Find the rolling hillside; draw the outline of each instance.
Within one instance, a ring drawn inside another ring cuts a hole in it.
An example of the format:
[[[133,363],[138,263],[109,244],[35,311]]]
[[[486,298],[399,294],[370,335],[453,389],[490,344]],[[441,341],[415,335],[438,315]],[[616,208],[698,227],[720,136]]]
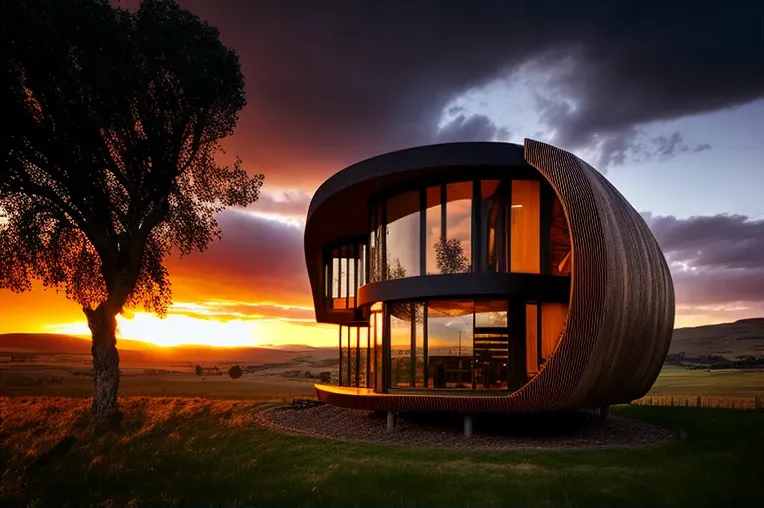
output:
[[[689,357],[717,355],[732,360],[742,356],[764,357],[764,318],[752,318],[734,322],[675,330],[670,349],[671,354],[683,353]],[[178,361],[197,359],[208,361],[253,363],[287,361],[295,355],[317,353],[334,353],[334,348],[314,348],[302,345],[272,346],[245,348],[224,348],[191,345],[165,348],[135,340],[119,339],[118,346],[123,357],[143,356]],[[0,351],[13,351],[35,353],[80,354],[90,354],[90,341],[79,337],[54,334],[34,334],[13,333],[0,335]]]
[[[717,355],[732,360],[742,356],[764,357],[764,318],[741,319],[735,322],[688,328],[675,329],[669,353],[683,353],[687,356],[704,356]]]
[[[142,358],[154,360],[235,363],[286,362],[303,353],[321,353],[322,348],[288,346],[285,350],[274,347],[225,348],[191,345],[165,348],[136,340],[118,339],[117,344],[122,359],[138,360]],[[8,334],[0,334],[0,351],[45,354],[90,354],[90,340],[74,336],[54,334],[12,333]]]

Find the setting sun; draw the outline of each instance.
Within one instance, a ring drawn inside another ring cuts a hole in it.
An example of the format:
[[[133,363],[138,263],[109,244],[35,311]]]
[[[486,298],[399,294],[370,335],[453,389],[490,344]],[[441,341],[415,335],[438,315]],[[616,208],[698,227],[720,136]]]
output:
[[[165,347],[184,345],[208,345],[218,347],[250,347],[268,345],[301,344],[316,346],[328,346],[336,344],[336,327],[317,325],[306,320],[251,316],[235,312],[226,312],[224,308],[242,304],[230,302],[210,302],[205,304],[188,304],[180,303],[173,306],[165,319],[150,313],[136,312],[117,316],[119,338],[137,340]],[[90,332],[86,322],[82,321],[45,325],[46,332],[85,336],[89,336]]]

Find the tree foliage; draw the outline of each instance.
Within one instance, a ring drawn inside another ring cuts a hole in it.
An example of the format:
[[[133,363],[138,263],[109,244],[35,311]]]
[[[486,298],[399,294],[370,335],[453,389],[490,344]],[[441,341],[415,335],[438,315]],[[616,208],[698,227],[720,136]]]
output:
[[[31,289],[34,280],[63,292],[82,307],[93,335],[96,400],[100,386],[115,375],[118,356],[114,347],[115,315],[126,307],[142,304],[146,310],[164,314],[171,300],[170,283],[164,260],[169,254],[204,250],[220,233],[215,215],[226,207],[248,205],[258,199],[264,176],[248,176],[238,159],[232,168],[220,165],[216,159],[220,140],[233,132],[245,99],[238,55],[220,42],[218,31],[170,0],[143,0],[134,14],[111,6],[107,0],[6,0],[0,4],[0,106],[5,126],[0,138],[0,285],[19,292]],[[116,384],[104,392],[116,402]]]
[[[400,259],[398,258],[391,259],[390,253],[388,249],[388,254],[387,258],[388,262],[386,268],[386,280],[390,280],[394,279],[405,278],[407,275],[407,271],[402,265]]]
[[[205,248],[220,232],[214,216],[226,206],[247,205],[258,198],[263,176],[249,177],[238,162],[231,168],[220,166],[215,160],[219,140],[232,133],[245,100],[238,56],[219,42],[218,31],[170,1],[144,0],[135,14],[113,8],[104,0],[11,0],[2,7],[3,85],[2,103],[7,125],[14,125],[2,135],[3,174],[0,184],[0,204],[6,219],[0,230],[0,285],[16,290],[30,290],[32,280],[40,279],[45,286],[60,288],[83,307],[91,309],[108,300],[116,309],[141,303],[148,309],[164,314],[170,301],[170,285],[163,259],[175,249],[182,255]]]
[[[445,274],[470,272],[471,267],[469,260],[465,254],[460,240],[456,238],[447,239],[442,236],[435,244],[436,265],[440,273]]]

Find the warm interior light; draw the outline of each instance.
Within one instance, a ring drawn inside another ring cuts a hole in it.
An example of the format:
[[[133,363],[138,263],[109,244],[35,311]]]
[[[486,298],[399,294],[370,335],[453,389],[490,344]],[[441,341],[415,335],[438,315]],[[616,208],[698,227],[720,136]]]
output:
[[[521,208],[524,206],[521,204],[517,204],[515,205],[511,205],[511,208]]]

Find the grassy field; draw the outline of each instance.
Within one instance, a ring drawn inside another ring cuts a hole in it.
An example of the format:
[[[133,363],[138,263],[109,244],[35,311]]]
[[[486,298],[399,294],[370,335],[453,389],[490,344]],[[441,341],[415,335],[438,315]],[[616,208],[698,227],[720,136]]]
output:
[[[320,371],[331,371],[333,376],[337,376],[336,351],[328,350],[309,355],[305,353],[278,352],[279,358],[260,364],[268,367],[253,373],[248,373],[235,381],[225,374],[217,376],[198,376],[194,374],[195,361],[157,360],[145,355],[121,362],[120,394],[126,396],[202,397],[211,398],[260,400],[269,396],[312,396],[316,377],[306,377],[305,372],[317,377]],[[38,395],[88,397],[92,395],[91,358],[89,354],[50,354],[37,353],[24,356],[24,362],[0,362],[0,395],[13,396],[29,396]],[[648,396],[681,396],[752,397],[764,394],[764,370],[732,370],[720,371],[690,370],[676,366],[665,366]],[[216,365],[225,373],[232,362],[218,361]]]
[[[158,398],[128,398],[120,400],[125,416],[120,430],[95,431],[89,426],[88,403],[84,398],[0,398],[0,469],[0,505],[13,506],[121,506],[463,506],[762,506],[761,480],[764,476],[764,413],[686,408],[616,407],[616,414],[647,420],[687,432],[683,441],[648,449],[578,452],[471,452],[398,448],[278,434],[255,426],[252,415],[264,406],[262,402]]]
[[[648,394],[658,396],[669,395],[692,396],[717,396],[740,397],[764,395],[764,370],[716,370],[708,372],[704,370],[690,370],[677,366],[664,366],[656,382]]]

